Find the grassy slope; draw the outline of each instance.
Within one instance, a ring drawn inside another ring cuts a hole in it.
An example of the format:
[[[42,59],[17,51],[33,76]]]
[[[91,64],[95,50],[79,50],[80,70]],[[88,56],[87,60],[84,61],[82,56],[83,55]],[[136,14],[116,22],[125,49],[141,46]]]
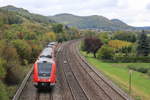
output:
[[[102,72],[112,80],[115,81],[113,82],[119,85],[119,87],[120,87],[127,92],[128,92],[128,88],[129,74],[129,70],[127,68],[128,65],[132,64],[132,65],[134,64],[140,66],[138,65],[150,67],[150,63],[109,63],[103,62],[94,58],[93,57],[93,56],[89,54],[90,55],[87,55],[83,52],[81,52],[86,58],[88,61],[89,62],[98,69],[102,71]],[[137,72],[133,72],[132,75],[132,95],[138,100],[149,100],[150,98],[150,77],[147,76],[147,75]]]

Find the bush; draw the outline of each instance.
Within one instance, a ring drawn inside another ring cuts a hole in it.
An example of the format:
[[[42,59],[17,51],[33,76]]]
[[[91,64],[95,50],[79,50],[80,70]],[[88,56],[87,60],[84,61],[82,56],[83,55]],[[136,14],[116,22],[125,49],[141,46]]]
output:
[[[148,68],[141,66],[129,65],[128,68],[133,70],[136,71],[143,73],[148,73],[148,72],[150,69],[150,68]]]
[[[100,48],[97,54],[98,58],[104,60],[112,60],[114,55],[114,49],[108,46],[109,45],[105,45],[101,47],[101,50]]]
[[[150,61],[150,57],[149,56],[145,57],[141,56],[114,56],[114,60],[113,58],[114,62],[143,62],[148,63]]]

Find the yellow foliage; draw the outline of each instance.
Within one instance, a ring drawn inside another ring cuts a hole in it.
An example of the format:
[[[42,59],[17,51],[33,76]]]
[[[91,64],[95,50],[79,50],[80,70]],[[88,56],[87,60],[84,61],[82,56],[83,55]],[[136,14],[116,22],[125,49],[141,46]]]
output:
[[[110,40],[108,43],[108,45],[114,48],[118,49],[123,47],[127,47],[132,45],[132,43],[130,42],[119,40]]]
[[[53,32],[47,32],[46,34],[47,38],[51,38],[49,39],[53,41],[56,40],[56,34]]]

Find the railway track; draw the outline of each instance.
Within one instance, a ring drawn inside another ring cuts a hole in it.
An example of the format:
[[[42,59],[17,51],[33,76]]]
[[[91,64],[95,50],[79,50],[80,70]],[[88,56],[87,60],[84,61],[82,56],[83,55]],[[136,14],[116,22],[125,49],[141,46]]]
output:
[[[95,84],[97,84],[100,89],[102,89],[106,95],[107,96],[108,96],[110,100],[128,100],[129,98],[127,94],[123,92],[120,88],[116,87],[116,85],[115,85],[100,73],[96,71],[98,70],[94,69],[94,67],[90,66],[84,58],[82,57],[81,56],[77,47],[76,46],[78,45],[72,44],[75,46],[72,46],[72,51],[75,53],[72,53],[75,59],[75,56],[76,58],[75,60],[78,62],[79,62],[80,66],[86,71],[91,78]]]
[[[94,70],[84,59],[79,53],[78,49],[77,48],[77,43],[79,42],[74,41],[70,41],[61,45],[61,46],[58,50],[56,58],[57,68],[57,82],[54,88],[47,90],[38,90],[33,86],[32,81],[32,72],[30,75],[25,83],[24,82],[25,86],[22,89],[20,95],[18,93],[19,100],[128,100],[128,96],[126,95],[119,89],[114,85],[111,85],[111,82]],[[18,99],[14,99],[12,100],[16,100]]]

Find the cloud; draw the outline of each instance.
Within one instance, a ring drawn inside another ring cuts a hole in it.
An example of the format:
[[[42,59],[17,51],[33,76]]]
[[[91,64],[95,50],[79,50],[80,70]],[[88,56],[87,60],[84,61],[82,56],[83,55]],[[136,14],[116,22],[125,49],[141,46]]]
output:
[[[148,3],[146,7],[147,10],[150,10],[150,3]]]
[[[44,15],[52,15],[60,13],[69,13],[76,14],[81,16],[96,15],[101,15],[106,17],[110,19],[114,18],[118,18],[122,20],[130,25],[140,26],[144,26],[149,25],[150,27],[150,19],[149,21],[150,16],[149,12],[150,6],[150,1],[148,0],[73,0],[75,1],[69,0],[0,0],[0,6],[13,5],[17,7],[25,8],[26,9],[33,13],[43,14]]]

